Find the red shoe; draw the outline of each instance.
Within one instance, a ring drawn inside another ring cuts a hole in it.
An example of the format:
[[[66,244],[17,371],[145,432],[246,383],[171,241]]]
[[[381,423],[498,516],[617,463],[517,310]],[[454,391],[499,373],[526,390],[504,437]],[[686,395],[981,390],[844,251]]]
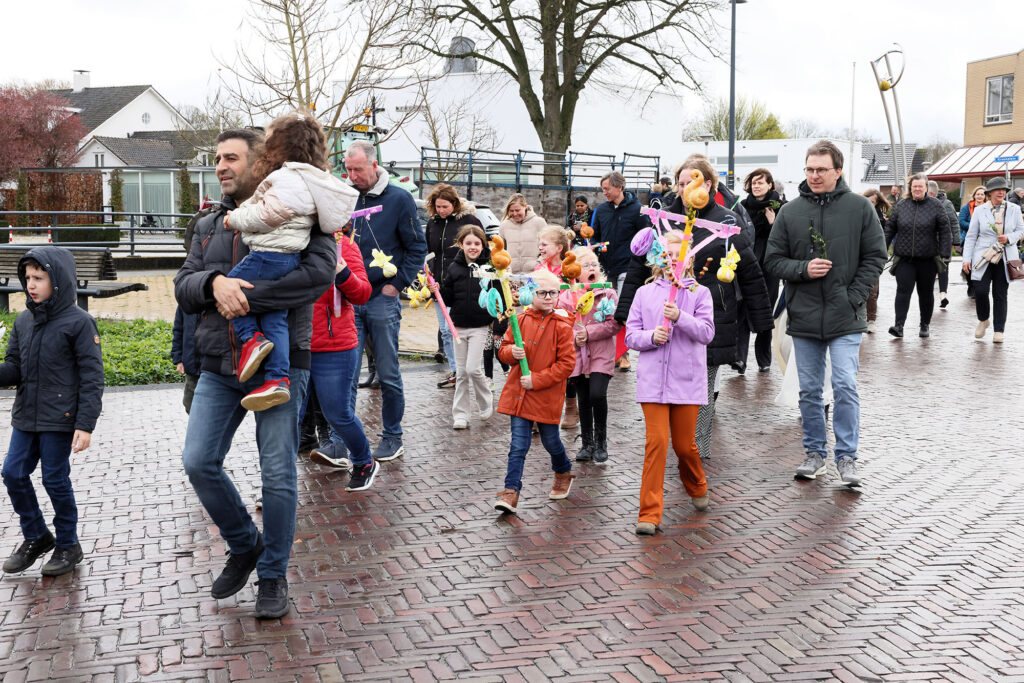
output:
[[[261,411],[290,401],[289,378],[284,378],[277,380],[269,380],[260,387],[247,395],[241,400],[241,405],[249,411]]]
[[[267,339],[262,333],[258,332],[250,340],[243,345],[238,367],[238,381],[243,382],[251,378],[258,370],[262,362],[274,348],[274,344]]]

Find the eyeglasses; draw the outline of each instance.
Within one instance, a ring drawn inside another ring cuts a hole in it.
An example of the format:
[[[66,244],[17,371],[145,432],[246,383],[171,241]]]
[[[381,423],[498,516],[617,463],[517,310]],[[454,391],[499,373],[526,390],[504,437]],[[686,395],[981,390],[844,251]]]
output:
[[[556,290],[539,290],[534,293],[535,297],[546,298],[553,298],[558,295],[559,292]]]
[[[832,171],[837,169],[833,168],[815,168],[807,167],[804,169],[806,176],[815,176],[813,175],[821,176],[825,175],[827,172]]]
[[[594,269],[598,268],[599,267],[599,263],[595,262],[589,262],[585,263],[581,263],[581,268]]]

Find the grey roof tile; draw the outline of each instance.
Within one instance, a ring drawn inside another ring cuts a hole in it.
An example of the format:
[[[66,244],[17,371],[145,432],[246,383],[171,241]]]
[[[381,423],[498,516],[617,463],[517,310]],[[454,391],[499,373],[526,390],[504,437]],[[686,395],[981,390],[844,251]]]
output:
[[[70,89],[51,90],[50,92],[68,100],[73,108],[80,109],[80,116],[83,123],[89,131],[94,130],[136,98],[151,87],[150,85],[85,88],[79,92],[74,92]]]

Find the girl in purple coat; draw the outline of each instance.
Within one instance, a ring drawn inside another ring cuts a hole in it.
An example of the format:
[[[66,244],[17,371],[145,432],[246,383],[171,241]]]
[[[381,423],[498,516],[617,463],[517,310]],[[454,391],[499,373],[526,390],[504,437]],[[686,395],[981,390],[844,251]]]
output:
[[[668,301],[672,289],[671,273],[667,267],[655,267],[653,280],[637,291],[628,316],[625,337],[627,346],[640,352],[636,379],[637,397],[645,416],[646,430],[645,458],[641,484],[639,520],[635,530],[638,535],[654,535],[662,518],[664,474],[668,447],[670,440],[677,456],[681,480],[696,510],[704,510],[709,506],[708,489],[695,438],[698,409],[708,401],[706,347],[714,337],[713,303],[708,289],[695,282],[691,263],[674,302]],[[666,249],[676,258],[683,240],[680,232],[669,232],[665,239]],[[665,327],[664,318],[673,321],[669,329]]]

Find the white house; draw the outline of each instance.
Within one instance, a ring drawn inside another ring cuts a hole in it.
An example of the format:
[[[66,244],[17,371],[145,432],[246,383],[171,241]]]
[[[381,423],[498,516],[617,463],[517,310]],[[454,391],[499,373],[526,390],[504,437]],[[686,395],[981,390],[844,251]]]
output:
[[[144,213],[169,213],[175,210],[175,172],[180,162],[191,166],[208,161],[197,157],[196,151],[182,137],[178,130],[188,129],[188,123],[174,107],[150,85],[91,87],[89,71],[74,71],[73,88],[50,91],[67,100],[88,130],[80,145],[81,155],[75,167],[103,169],[104,206],[109,204],[109,170],[123,168],[125,211]],[[220,189],[211,170],[193,169],[192,174],[194,194],[219,199]]]

